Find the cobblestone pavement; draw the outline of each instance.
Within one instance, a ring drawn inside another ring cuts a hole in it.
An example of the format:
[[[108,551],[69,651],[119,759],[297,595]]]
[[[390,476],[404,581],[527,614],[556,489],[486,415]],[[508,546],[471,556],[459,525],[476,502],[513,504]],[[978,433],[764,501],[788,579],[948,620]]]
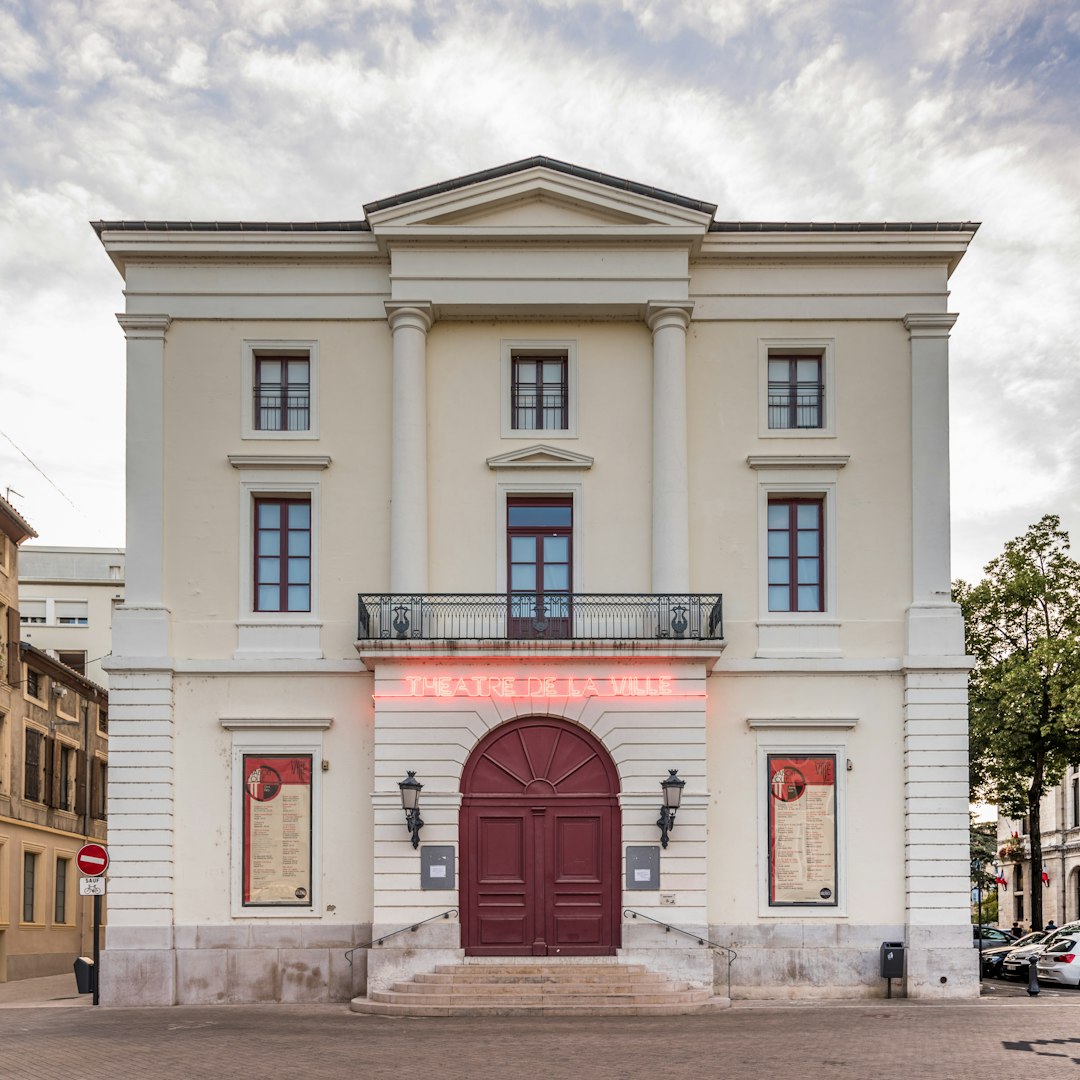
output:
[[[741,1003],[724,1013],[698,1017],[531,1019],[490,1018],[400,1019],[351,1014],[345,1006],[187,1006],[168,1009],[0,1008],[0,1076],[6,1080],[115,1080],[262,1080],[266,1078],[389,1080],[617,1080],[702,1078],[716,1080],[797,1077],[801,1080],[844,1077],[868,1080],[981,1080],[995,1075],[1080,1080],[1080,992],[1027,998],[1026,994],[1000,994],[970,1004],[942,1005],[906,1001],[787,1006]]]

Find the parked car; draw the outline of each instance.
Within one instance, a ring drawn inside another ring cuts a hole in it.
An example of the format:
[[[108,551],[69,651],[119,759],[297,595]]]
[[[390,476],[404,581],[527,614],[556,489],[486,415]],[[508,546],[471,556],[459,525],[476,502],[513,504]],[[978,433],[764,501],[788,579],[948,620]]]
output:
[[[982,948],[985,949],[1014,943],[1009,933],[996,927],[973,925],[973,944],[976,948],[980,948],[980,936],[982,941]]]
[[[1038,959],[1037,972],[1039,980],[1073,986],[1080,986],[1080,936],[1074,933],[1058,938],[1055,934],[1055,940],[1044,947]]]
[[[1011,949],[1005,949],[1003,958],[1000,963],[1000,977],[1026,980],[1029,976],[1029,957],[1042,951],[1043,945],[1050,934],[1044,930],[1026,935],[1017,941]]]

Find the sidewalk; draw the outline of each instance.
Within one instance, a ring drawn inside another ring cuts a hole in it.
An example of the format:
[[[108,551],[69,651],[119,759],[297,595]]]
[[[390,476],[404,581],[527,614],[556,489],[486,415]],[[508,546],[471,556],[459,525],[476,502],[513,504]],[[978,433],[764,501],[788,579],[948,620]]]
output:
[[[85,1007],[91,1005],[93,994],[80,995],[77,991],[75,977],[73,973],[0,983],[0,1009],[27,1008]]]

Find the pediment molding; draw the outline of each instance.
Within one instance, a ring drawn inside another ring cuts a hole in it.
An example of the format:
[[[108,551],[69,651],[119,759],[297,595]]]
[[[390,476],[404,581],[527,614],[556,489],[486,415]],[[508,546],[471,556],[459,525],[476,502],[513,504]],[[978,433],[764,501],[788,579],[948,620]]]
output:
[[[594,228],[605,234],[621,228],[684,231],[705,235],[713,218],[710,211],[647,195],[640,189],[621,188],[540,165],[516,172],[484,178],[463,186],[450,186],[413,198],[373,205],[366,217],[375,236],[398,233],[404,227],[419,235],[442,232],[447,229],[498,233],[506,229],[513,235],[534,230],[549,233],[571,228],[577,234]]]
[[[544,444],[537,444],[528,447],[493,456],[486,459],[487,466],[493,470],[520,469],[560,469],[581,471],[591,469],[595,458],[568,450]]]

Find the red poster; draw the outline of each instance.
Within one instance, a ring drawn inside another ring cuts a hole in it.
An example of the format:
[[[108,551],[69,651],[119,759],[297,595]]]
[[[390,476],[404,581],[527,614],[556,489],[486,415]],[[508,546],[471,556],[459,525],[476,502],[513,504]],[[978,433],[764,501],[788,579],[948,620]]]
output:
[[[243,789],[243,904],[249,905],[311,906],[311,795],[312,755],[262,755],[244,754],[242,759]]]
[[[837,906],[836,779],[836,759],[834,755],[790,755],[770,754],[767,758],[768,777],[769,903],[773,906],[796,905]]]

